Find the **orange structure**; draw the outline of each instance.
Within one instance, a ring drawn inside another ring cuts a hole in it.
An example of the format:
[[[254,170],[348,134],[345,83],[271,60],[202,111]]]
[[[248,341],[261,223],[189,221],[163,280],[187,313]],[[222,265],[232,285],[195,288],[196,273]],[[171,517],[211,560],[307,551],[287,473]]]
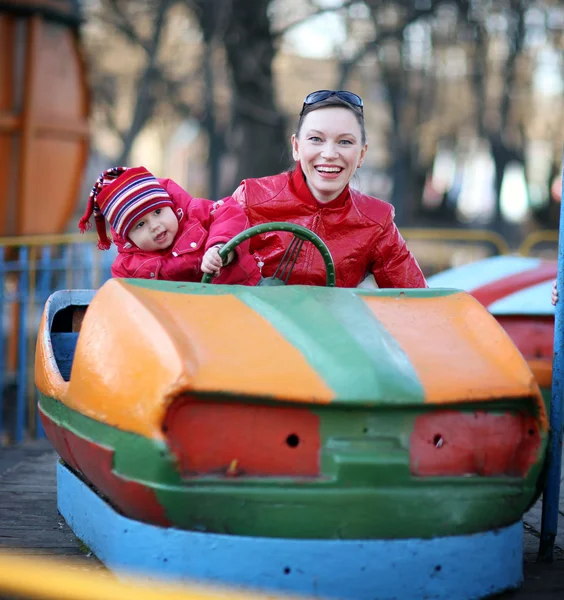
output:
[[[88,153],[88,123],[89,101],[84,64],[81,57],[78,29],[79,19],[77,0],[13,0],[0,3],[0,236],[55,233],[62,232],[71,215],[80,184]]]

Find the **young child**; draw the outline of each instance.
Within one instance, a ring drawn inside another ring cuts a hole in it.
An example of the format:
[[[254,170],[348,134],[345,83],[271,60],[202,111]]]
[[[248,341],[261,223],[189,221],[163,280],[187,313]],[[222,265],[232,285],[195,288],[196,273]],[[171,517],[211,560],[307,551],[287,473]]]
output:
[[[214,283],[256,285],[261,277],[256,261],[250,252],[248,240],[231,252],[224,266],[219,255],[219,248],[250,225],[242,208],[230,197],[216,202],[192,197],[170,179],[155,178],[145,167],[114,167],[101,174],[91,192],[86,212],[79,222],[81,233],[91,228],[90,218],[93,213],[99,240],[98,247],[103,250],[108,249],[111,243],[106,234],[106,219],[109,223],[118,253],[111,270],[114,277],[139,278],[200,282],[203,273],[216,273]]]

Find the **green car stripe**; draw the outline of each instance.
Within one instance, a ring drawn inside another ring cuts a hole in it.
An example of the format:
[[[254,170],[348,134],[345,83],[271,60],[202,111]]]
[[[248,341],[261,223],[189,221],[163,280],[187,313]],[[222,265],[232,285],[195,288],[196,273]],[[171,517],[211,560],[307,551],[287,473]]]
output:
[[[303,355],[305,359],[336,395],[333,401],[338,404],[351,404],[361,402],[390,404],[417,405],[424,403],[424,389],[407,355],[361,298],[365,295],[398,295],[406,292],[399,290],[366,291],[308,286],[252,287],[211,285],[141,280],[126,280],[129,285],[170,293],[202,295],[233,295],[264,318]],[[434,296],[451,292],[446,290]]]
[[[422,404],[424,400],[423,388],[407,356],[362,300],[347,290],[328,290],[324,288],[272,287],[256,293],[252,290],[240,292],[237,297],[271,323],[304,357],[335,393],[334,402],[373,402],[377,399],[386,403]]]

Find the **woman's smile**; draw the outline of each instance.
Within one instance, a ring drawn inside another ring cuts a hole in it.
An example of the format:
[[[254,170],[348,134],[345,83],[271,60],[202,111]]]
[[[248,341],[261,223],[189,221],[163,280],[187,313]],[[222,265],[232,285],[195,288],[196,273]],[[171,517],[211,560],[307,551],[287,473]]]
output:
[[[337,166],[319,165],[314,168],[320,175],[321,177],[329,179],[334,179],[339,177],[343,170],[343,168]]]

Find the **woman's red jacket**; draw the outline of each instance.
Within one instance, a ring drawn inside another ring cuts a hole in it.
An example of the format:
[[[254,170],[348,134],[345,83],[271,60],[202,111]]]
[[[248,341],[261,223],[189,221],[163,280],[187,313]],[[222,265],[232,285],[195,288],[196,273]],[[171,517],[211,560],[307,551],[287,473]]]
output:
[[[394,209],[390,204],[347,187],[339,197],[326,204],[318,203],[309,190],[299,167],[295,171],[261,178],[244,180],[232,196],[244,207],[251,226],[274,221],[293,222],[308,228],[317,234],[328,246],[336,266],[337,287],[355,287],[371,272],[380,288],[426,288],[425,278],[394,222]],[[251,250],[262,265],[262,276],[272,276],[292,238],[292,234],[285,232],[270,232],[251,239]],[[321,256],[312,244],[305,242],[288,283],[295,284],[324,285],[326,278],[324,262]]]

